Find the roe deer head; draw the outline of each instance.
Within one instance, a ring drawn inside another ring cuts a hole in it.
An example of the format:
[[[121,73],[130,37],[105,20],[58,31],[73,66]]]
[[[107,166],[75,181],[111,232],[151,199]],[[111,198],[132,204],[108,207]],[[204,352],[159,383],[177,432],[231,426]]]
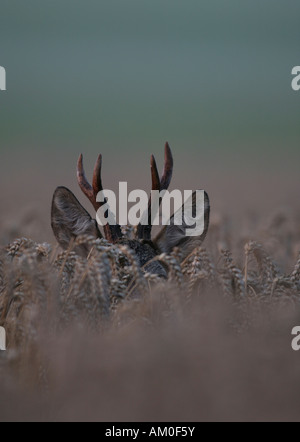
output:
[[[169,253],[177,246],[180,250],[184,258],[202,243],[207,233],[209,222],[210,207],[208,195],[204,191],[204,230],[200,236],[185,236],[187,226],[183,217],[181,225],[175,225],[174,214],[170,220],[170,225],[165,226],[155,239],[151,239],[151,197],[148,208],[148,225],[138,224],[136,231],[136,239],[128,239],[122,233],[120,225],[107,225],[103,227],[105,238],[112,243],[126,245],[135,252],[139,265],[149,272],[165,277],[166,271],[163,265],[158,261],[152,261],[156,256],[162,253]],[[53,195],[51,223],[54,234],[58,242],[63,249],[68,249],[71,240],[82,234],[93,236],[97,238],[102,238],[97,222],[82,206],[72,192],[64,187],[58,187]],[[83,167],[83,158],[80,154],[77,167],[77,177],[80,188],[90,201],[96,211],[105,203],[97,202],[97,194],[103,190],[101,174],[102,164],[102,155],[98,157],[94,170],[92,185],[86,179]],[[165,149],[165,161],[163,174],[160,179],[154,155],[151,159],[152,190],[164,191],[168,189],[171,181],[173,170],[173,159],[170,147],[166,142]],[[87,246],[82,245],[76,249],[77,253],[87,256],[89,252]],[[193,208],[196,203],[195,192],[192,200]]]

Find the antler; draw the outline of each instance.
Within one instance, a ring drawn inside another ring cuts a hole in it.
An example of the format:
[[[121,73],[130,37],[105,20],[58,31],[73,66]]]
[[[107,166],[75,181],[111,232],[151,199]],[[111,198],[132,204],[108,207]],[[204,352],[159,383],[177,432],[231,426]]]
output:
[[[81,154],[78,160],[77,169],[77,177],[78,183],[82,191],[87,197],[90,201],[96,211],[105,203],[103,202],[97,202],[97,196],[99,192],[103,191],[102,181],[101,177],[102,161],[102,155],[99,155],[94,168],[92,186],[90,184],[87,179],[85,175],[83,164],[83,155]],[[110,225],[108,224],[104,226],[104,231],[106,239],[111,242],[114,243],[123,236],[119,225]]]
[[[155,159],[153,155],[151,157],[151,168],[152,186],[152,190],[156,190],[160,191],[167,190],[170,184],[172,178],[173,170],[173,159],[171,150],[168,141],[165,145],[165,158],[163,174],[160,180],[157,165]],[[140,239],[150,240],[152,227],[151,221],[151,195],[150,197],[148,207],[148,225],[143,225],[139,224],[137,228],[137,237]]]

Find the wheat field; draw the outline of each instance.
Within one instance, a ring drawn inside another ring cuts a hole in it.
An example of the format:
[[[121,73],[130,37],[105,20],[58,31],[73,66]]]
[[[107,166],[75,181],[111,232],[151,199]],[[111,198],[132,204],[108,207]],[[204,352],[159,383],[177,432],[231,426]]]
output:
[[[7,331],[7,352],[0,352],[0,420],[83,421],[121,421],[284,420],[298,420],[300,409],[298,378],[299,357],[291,348],[291,329],[300,322],[300,257],[296,246],[300,243],[300,219],[282,211],[269,219],[260,235],[262,242],[244,240],[242,236],[236,238],[227,219],[213,216],[208,237],[204,244],[182,262],[179,251],[157,257],[168,269],[168,282],[146,273],[137,264],[134,254],[124,246],[111,245],[105,241],[84,237],[79,238],[63,253],[53,244],[36,242],[22,237],[1,248],[0,265],[0,323]],[[83,240],[91,247],[88,260],[77,256],[73,250]],[[133,235],[133,229],[127,228],[123,231],[129,236]]]

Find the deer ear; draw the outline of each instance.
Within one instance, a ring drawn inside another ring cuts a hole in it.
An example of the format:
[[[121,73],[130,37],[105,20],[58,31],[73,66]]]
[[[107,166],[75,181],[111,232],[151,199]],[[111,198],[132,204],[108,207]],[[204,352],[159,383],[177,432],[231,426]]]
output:
[[[87,211],[82,206],[71,191],[64,187],[58,187],[54,193],[52,204],[51,219],[51,225],[55,236],[59,244],[63,249],[67,249],[71,240],[76,238],[77,236],[86,234],[97,238],[101,236],[96,220],[93,220]],[[87,256],[89,252],[89,248],[84,244],[74,250],[81,255]]]
[[[170,225],[165,226],[155,239],[154,242],[157,248],[163,253],[171,253],[174,248],[177,247],[182,251],[183,259],[189,255],[195,248],[200,246],[205,239],[209,226],[210,208],[209,197],[205,191],[195,191],[192,195],[185,203],[180,210],[173,215],[170,220]],[[187,212],[188,209],[193,218],[188,219]]]

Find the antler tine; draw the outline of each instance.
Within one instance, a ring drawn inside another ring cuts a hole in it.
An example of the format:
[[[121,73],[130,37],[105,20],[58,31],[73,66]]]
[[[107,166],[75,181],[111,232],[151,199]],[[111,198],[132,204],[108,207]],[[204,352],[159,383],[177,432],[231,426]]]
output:
[[[161,191],[163,190],[167,190],[170,184],[173,172],[173,158],[171,150],[168,141],[165,145],[165,158],[163,174],[160,180],[155,158],[152,154],[151,159],[151,168],[152,186],[152,190],[157,190]],[[151,221],[151,211],[152,207],[151,196],[150,197],[148,207],[148,225],[144,226],[144,225],[139,224],[137,230],[137,234],[138,238],[147,240],[151,240],[151,232],[152,228]]]
[[[152,190],[156,190],[160,191],[161,189],[161,184],[156,162],[154,155],[151,155],[151,160],[150,164],[151,170],[152,186]],[[142,233],[139,229],[139,233],[143,238],[145,235],[145,239],[150,239],[151,229],[151,213],[152,203],[151,194],[150,196],[148,206],[148,226],[143,226],[142,230],[143,232]]]
[[[97,196],[99,192],[103,190],[102,186],[101,173],[102,161],[102,157],[100,154],[96,162],[93,175],[93,181],[91,186],[86,177],[83,165],[83,155],[81,154],[78,161],[77,168],[77,176],[78,182],[80,187],[83,192],[91,202],[96,211],[100,208],[102,204],[97,202]]]
[[[79,157],[77,165],[77,178],[79,186],[82,191],[93,204],[94,206],[94,198],[93,189],[86,177],[83,165],[83,156],[82,153]]]
[[[160,181],[161,183],[161,190],[167,190],[170,184],[172,178],[173,170],[173,158],[171,150],[169,145],[166,141],[165,148],[165,158],[164,169],[162,177]]]
[[[151,159],[151,168],[152,186],[152,190],[159,190],[160,192],[161,185],[158,171],[156,161],[154,156],[152,154]]]
[[[100,154],[95,164],[93,175],[93,191],[95,196],[97,196],[98,193],[103,190],[101,174],[102,164],[102,155]]]
[[[83,164],[83,155],[81,154],[78,160],[77,169],[77,177],[80,188],[90,201],[96,211],[105,203],[97,202],[97,196],[99,192],[103,190],[101,175],[102,163],[102,155],[99,155],[94,168],[92,186],[90,184],[87,179],[85,175]],[[106,239],[111,242],[114,243],[123,236],[119,225],[108,225],[108,224],[104,226],[104,231]]]

